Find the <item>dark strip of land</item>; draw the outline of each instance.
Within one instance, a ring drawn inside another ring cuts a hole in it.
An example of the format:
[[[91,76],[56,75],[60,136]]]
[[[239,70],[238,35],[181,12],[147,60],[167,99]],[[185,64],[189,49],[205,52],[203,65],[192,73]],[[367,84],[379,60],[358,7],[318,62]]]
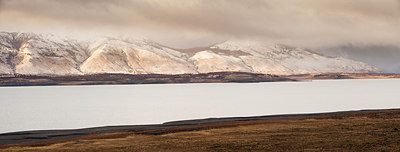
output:
[[[400,74],[386,73],[324,73],[322,74],[309,74],[291,75],[283,76],[281,77],[297,80],[312,80],[331,79],[385,79],[396,78],[400,78]]]
[[[178,83],[245,83],[264,82],[287,81],[296,81],[290,78],[280,77],[276,75],[264,74],[249,73],[243,72],[216,72],[214,73],[188,74],[177,74],[173,75],[159,74],[140,74],[136,75],[130,74],[99,74],[83,75],[61,76],[49,76],[27,75],[8,75],[0,76],[0,86],[36,86],[59,85],[96,85],[119,84],[155,84]]]
[[[328,79],[377,79],[396,78],[400,78],[400,74],[380,73],[336,73],[314,74],[290,75],[279,75],[264,74],[240,72],[214,72],[212,73],[188,74],[177,74],[173,75],[161,74],[102,74],[76,75],[65,76],[49,75],[0,75],[0,86],[37,86],[60,85],[99,85],[122,84],[156,84],[179,83],[247,83],[266,82],[289,81],[309,80]]]

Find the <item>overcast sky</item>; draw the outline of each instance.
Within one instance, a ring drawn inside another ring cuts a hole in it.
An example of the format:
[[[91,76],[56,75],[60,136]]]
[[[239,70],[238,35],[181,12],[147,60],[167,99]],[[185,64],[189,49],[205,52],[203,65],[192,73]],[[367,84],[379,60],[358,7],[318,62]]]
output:
[[[27,31],[68,34],[84,36],[102,35],[120,36],[120,35],[145,37],[176,48],[185,48],[210,44],[228,39],[249,39],[263,41],[269,41],[306,48],[318,50],[326,48],[342,48],[349,45],[360,47],[378,46],[400,48],[400,0],[0,0],[0,29],[7,31]]]

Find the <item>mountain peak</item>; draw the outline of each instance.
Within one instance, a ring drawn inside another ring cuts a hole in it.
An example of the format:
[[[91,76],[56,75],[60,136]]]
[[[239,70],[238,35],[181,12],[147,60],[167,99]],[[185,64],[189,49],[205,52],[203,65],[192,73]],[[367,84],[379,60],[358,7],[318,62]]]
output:
[[[266,48],[275,46],[276,44],[269,42],[263,42],[247,40],[226,40],[226,41],[219,43],[218,43],[210,47],[212,48],[216,48],[230,50],[242,50],[254,48]]]

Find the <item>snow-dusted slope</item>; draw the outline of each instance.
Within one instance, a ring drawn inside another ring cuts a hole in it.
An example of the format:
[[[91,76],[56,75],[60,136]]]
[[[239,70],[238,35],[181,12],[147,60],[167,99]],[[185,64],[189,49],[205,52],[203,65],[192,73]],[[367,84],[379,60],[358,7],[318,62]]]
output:
[[[67,75],[82,74],[77,68],[87,57],[85,50],[86,50],[85,45],[75,40],[60,38],[50,35],[38,35],[30,33],[6,33],[4,32],[0,34],[1,39],[0,42],[2,54],[2,63],[6,62],[9,68],[12,73],[20,74],[41,75],[57,74],[58,75]]]
[[[354,73],[377,72],[377,69],[364,63],[342,58],[334,58],[328,57],[302,49],[289,47],[281,45],[266,43],[261,43],[241,41],[227,41],[222,43],[212,46],[196,53],[192,58],[198,66],[198,70],[202,72],[223,71],[247,71],[259,73],[280,74],[293,74],[316,73],[341,72]],[[207,64],[207,63],[218,63],[218,68]],[[239,52],[243,52],[242,55],[237,55]],[[229,68],[224,68],[228,66]]]
[[[127,40],[109,39],[105,39],[96,43],[89,49],[92,53],[90,57],[79,67],[84,73],[121,73],[144,74],[152,73],[163,74],[161,73],[170,74],[197,73],[193,64],[187,61],[187,55],[163,46],[148,40]]]
[[[0,33],[0,74],[11,74],[13,73],[13,69],[11,61],[10,60],[12,59],[10,59],[13,54],[16,54],[17,50],[13,49],[14,48],[14,44],[11,42],[14,41],[14,37],[11,35],[4,33]]]
[[[241,59],[233,56],[228,55],[218,54],[209,50],[205,50],[207,51],[202,51],[197,53],[193,56],[190,59],[194,61],[195,65],[197,65],[197,70],[202,73],[212,72],[225,71],[232,71],[249,72],[253,72],[251,68],[244,63]]]
[[[291,74],[314,73],[341,72],[361,73],[370,72],[378,72],[375,68],[364,63],[342,58],[332,58],[321,55],[302,49],[267,43],[260,43],[244,41],[228,41],[211,46],[193,50],[178,50],[167,47],[145,39],[132,39],[98,38],[92,40],[82,41],[74,39],[43,34],[23,33],[16,33],[0,32],[0,74],[56,75],[68,75],[102,73],[113,73],[146,74],[152,73],[163,74],[200,73],[226,71],[233,71],[250,72],[272,74]]]

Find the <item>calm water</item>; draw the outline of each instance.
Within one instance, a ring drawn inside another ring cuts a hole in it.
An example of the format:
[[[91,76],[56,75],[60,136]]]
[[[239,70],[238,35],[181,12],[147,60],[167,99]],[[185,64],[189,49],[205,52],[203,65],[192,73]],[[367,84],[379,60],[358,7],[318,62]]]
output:
[[[391,108],[400,108],[400,79],[386,79],[382,80],[327,80],[307,82],[279,82],[246,84],[242,83],[234,84],[188,84],[132,85],[74,86],[16,87],[0,87],[0,133],[31,130],[79,128],[112,125],[126,125],[160,123],[169,121],[202,118],[217,117],[246,116],[280,114],[325,112],[349,110]]]

